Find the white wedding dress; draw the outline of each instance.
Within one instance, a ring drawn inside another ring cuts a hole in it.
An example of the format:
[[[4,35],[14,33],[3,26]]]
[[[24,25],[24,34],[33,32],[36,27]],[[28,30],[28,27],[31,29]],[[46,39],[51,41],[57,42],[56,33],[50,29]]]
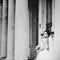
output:
[[[51,37],[49,37],[49,51],[46,49],[40,52],[39,53],[36,58],[35,60],[54,60],[53,57],[54,53],[53,55],[53,39],[52,41]]]

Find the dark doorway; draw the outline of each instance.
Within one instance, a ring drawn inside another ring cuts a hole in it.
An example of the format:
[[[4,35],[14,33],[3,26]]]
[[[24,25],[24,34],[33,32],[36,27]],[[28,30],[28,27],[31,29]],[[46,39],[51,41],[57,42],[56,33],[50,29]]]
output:
[[[38,44],[38,2],[39,4],[38,0],[28,0],[28,4],[29,14],[29,41],[30,53],[30,58],[33,59],[36,57],[36,52],[35,48]]]

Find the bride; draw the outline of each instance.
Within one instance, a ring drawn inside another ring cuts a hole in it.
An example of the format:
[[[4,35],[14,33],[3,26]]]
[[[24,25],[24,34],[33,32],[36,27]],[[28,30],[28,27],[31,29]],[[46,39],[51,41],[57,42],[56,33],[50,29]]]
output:
[[[50,35],[50,33],[47,29],[46,32],[45,30],[42,36],[41,45],[36,47],[37,52],[37,56],[35,60],[53,60],[53,43],[52,39]]]

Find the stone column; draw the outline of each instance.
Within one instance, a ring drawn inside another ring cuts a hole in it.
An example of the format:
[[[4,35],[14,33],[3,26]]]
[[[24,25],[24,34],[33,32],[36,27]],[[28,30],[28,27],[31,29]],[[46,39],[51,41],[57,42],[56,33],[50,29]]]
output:
[[[54,40],[54,60],[59,60],[60,58],[60,46],[59,48],[60,44],[60,0],[55,0],[55,30],[54,37],[55,35]]]
[[[52,31],[55,31],[55,0],[52,0]]]
[[[38,36],[39,46],[41,42],[41,38],[42,28],[42,0],[39,0],[39,16],[38,27]]]
[[[42,0],[42,4],[41,2],[42,6],[41,8],[42,10],[42,31],[44,32],[46,29],[46,0]]]
[[[8,0],[8,31],[7,44],[7,60],[14,60],[14,45],[15,41],[14,43],[15,39],[15,33],[14,35],[15,27],[15,9],[14,2],[16,1],[12,0]]]
[[[7,7],[7,0],[3,0],[3,4],[2,17],[2,38],[1,45],[2,43],[1,48],[1,57],[6,57],[7,53],[7,16],[8,18],[7,14],[8,10],[7,9],[8,5]]]
[[[29,48],[29,25],[28,12],[28,0],[16,0],[16,11],[15,24],[15,60],[27,60],[28,56]]]
[[[54,46],[55,42],[54,44],[55,36],[55,0],[52,0],[52,29],[51,29],[54,33],[54,37],[52,39],[53,43],[52,47],[53,45],[53,50],[54,48]]]

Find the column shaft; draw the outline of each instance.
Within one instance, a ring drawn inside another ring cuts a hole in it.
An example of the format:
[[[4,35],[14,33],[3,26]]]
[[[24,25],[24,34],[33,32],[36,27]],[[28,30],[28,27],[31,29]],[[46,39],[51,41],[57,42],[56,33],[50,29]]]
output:
[[[29,25],[28,12],[28,0],[16,0],[16,15],[15,19],[16,17],[15,22],[15,59],[18,60],[27,60],[28,56],[29,46]]]
[[[42,28],[42,0],[39,0],[39,15],[38,26],[38,40],[39,46],[41,42],[41,38]]]
[[[2,57],[6,57],[7,53],[7,16],[8,18],[7,13],[7,6],[8,8],[7,4],[7,0],[3,0],[3,6],[2,19],[2,40],[1,45],[2,43],[1,48],[1,55]]]
[[[55,0],[53,0],[52,3],[52,31],[55,31]]]
[[[15,37],[14,38],[15,34],[14,36],[15,23],[14,25],[15,21],[15,16],[14,18],[15,14],[15,9],[14,4],[14,0],[9,0],[8,3],[8,34],[7,41],[8,39],[7,44],[7,59],[13,60],[14,58],[14,45],[15,41],[14,43]]]

